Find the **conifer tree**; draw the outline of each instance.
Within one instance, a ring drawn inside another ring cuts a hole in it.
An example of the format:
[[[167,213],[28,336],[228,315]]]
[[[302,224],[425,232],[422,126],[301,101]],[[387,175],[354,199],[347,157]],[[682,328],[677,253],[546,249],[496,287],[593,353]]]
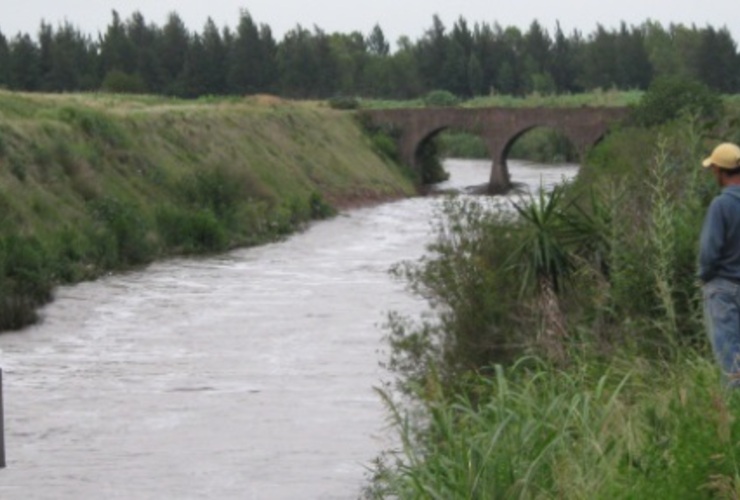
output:
[[[0,88],[9,86],[10,82],[10,56],[8,43],[6,38],[0,31]]]
[[[39,49],[28,34],[18,34],[11,42],[9,48],[9,87],[14,90],[33,91],[39,90],[41,81],[40,62],[40,56]]]

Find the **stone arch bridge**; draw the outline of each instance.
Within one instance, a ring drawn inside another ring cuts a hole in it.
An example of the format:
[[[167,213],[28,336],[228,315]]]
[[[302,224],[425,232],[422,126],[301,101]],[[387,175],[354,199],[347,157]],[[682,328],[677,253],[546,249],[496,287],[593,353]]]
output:
[[[398,145],[402,161],[413,168],[418,168],[417,153],[421,144],[444,129],[453,128],[480,136],[484,141],[492,160],[489,184],[489,193],[501,193],[507,191],[511,185],[506,159],[512,144],[522,135],[533,128],[543,126],[557,130],[570,140],[578,152],[580,158],[607,133],[609,127],[627,116],[629,108],[621,107],[516,108],[492,108],[418,108],[370,110],[361,111],[371,125],[393,129],[399,131]]]

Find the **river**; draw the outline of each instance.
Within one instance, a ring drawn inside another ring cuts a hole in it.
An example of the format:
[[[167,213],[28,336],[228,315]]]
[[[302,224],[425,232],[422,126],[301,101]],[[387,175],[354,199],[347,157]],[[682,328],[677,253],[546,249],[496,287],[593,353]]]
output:
[[[353,499],[359,496],[372,460],[391,442],[382,405],[373,389],[386,376],[380,367],[384,316],[391,309],[418,315],[425,307],[386,272],[397,261],[419,258],[432,237],[430,219],[441,201],[440,197],[421,197],[350,211],[277,243],[206,258],[167,260],[139,270],[57,289],[54,301],[42,310],[43,322],[23,331],[0,334],[0,365],[3,369],[7,468],[0,471],[0,500],[133,499]],[[542,168],[510,161],[511,179],[531,187],[554,183],[577,172],[575,166]],[[444,165],[453,176],[442,188],[460,189],[487,181],[490,162],[449,160]]]

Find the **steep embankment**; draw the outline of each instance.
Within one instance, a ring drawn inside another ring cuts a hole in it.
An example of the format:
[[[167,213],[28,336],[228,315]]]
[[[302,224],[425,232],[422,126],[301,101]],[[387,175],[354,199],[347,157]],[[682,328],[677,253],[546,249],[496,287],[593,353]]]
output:
[[[31,95],[0,91],[0,329],[20,327],[33,319],[35,307],[49,299],[53,285],[93,278],[103,271],[141,264],[168,255],[217,251],[263,242],[293,231],[308,220],[332,214],[332,207],[413,194],[413,184],[397,167],[377,156],[351,115],[311,104],[288,102],[266,97],[190,102],[144,97],[132,98],[104,95]]]

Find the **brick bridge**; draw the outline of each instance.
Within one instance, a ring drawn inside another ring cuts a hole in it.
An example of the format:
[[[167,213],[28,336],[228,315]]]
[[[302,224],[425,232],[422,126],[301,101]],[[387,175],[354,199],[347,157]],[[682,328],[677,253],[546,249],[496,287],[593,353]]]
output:
[[[430,108],[367,110],[362,112],[371,123],[377,126],[390,127],[400,131],[399,148],[402,161],[413,168],[419,168],[417,161],[417,151],[422,143],[445,129],[452,128],[480,136],[484,140],[493,162],[489,182],[489,193],[499,193],[507,191],[511,185],[506,160],[509,150],[516,139],[533,128],[543,126],[557,130],[570,140],[578,152],[580,158],[605,135],[611,125],[628,115],[628,109],[620,107],[549,108]]]

